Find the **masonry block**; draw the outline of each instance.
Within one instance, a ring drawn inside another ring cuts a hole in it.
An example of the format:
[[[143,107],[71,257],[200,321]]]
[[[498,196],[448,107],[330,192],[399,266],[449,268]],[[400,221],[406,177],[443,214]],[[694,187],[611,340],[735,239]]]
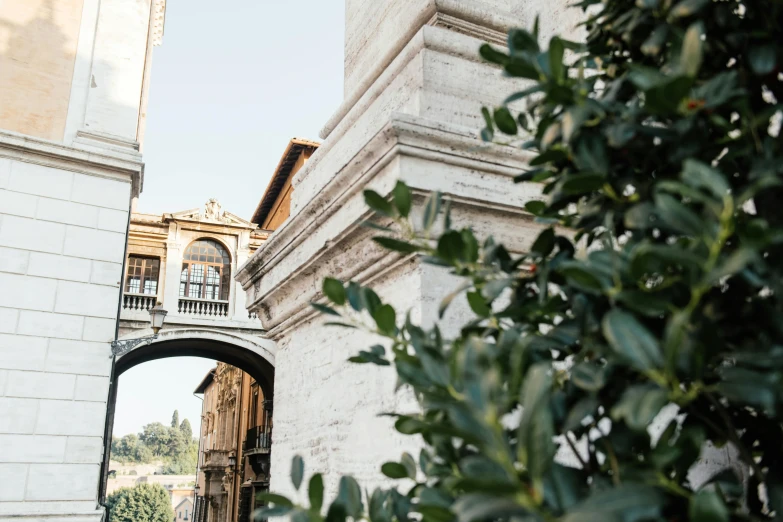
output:
[[[90,205],[128,211],[130,205],[130,196],[131,186],[129,181],[117,180],[92,176],[84,174],[75,174],[73,189],[71,200],[75,202],[85,203]]]
[[[72,256],[112,262],[122,262],[125,243],[125,235],[120,233],[104,231],[68,225],[65,234],[63,253]]]
[[[17,333],[25,335],[37,335],[54,338],[69,339],[80,339],[84,326],[84,318],[80,316],[73,316],[44,312],[39,312],[23,310],[20,314],[17,329]]]
[[[62,463],[65,455],[67,437],[54,436],[22,435],[0,435],[0,462],[33,463]]]
[[[32,434],[35,427],[35,421],[37,413],[38,400],[31,399],[0,397],[0,433],[9,434]]]
[[[22,274],[26,272],[29,258],[29,252],[17,249],[0,247],[0,272],[18,273]]]
[[[36,371],[15,371],[9,372],[5,395],[9,397],[50,399],[73,399],[77,376],[70,374],[61,374]]]
[[[8,371],[6,370],[0,370],[0,397],[4,396],[4,392],[7,379]]]
[[[91,262],[86,259],[36,252],[32,252],[30,256],[28,271],[28,275],[32,275],[57,279],[86,282],[90,280],[91,266]]]
[[[0,246],[52,253],[58,253],[62,251],[65,234],[65,225],[15,216],[4,216],[0,225]]]
[[[119,295],[119,288],[66,281],[60,281],[57,286],[57,292],[54,310],[60,313],[97,317],[116,318]]]
[[[86,317],[84,326],[83,339],[87,341],[94,341],[108,343],[114,340],[116,324],[114,320],[90,317]]]
[[[35,434],[46,435],[69,435],[92,436],[102,436],[104,429],[106,410],[105,403],[74,401],[40,400],[38,410],[38,417],[35,429]]]
[[[6,502],[23,500],[27,477],[28,465],[24,464],[0,464],[0,501]]]
[[[80,401],[107,402],[108,398],[109,384],[109,379],[105,377],[89,376],[79,375],[77,379],[74,399]]]
[[[28,481],[24,499],[34,501],[57,500],[91,500],[96,499],[99,470],[99,465],[75,464],[67,464],[49,465],[31,464],[28,476]]]
[[[66,200],[70,198],[74,175],[70,172],[58,169],[30,163],[15,161],[12,166],[8,188],[15,191],[53,198]]]
[[[98,228],[103,230],[126,233],[128,225],[128,212],[109,209],[105,208],[100,208],[98,216]]]
[[[52,339],[49,343],[49,349],[45,364],[45,371],[49,372],[70,373],[77,373],[81,375],[108,376],[111,370],[111,351],[109,345],[105,343]]]
[[[113,263],[109,262],[93,261],[92,264],[92,270],[90,278],[90,282],[94,284],[104,285],[116,287],[120,286],[122,278],[122,263]]]
[[[0,368],[11,370],[38,370],[42,368],[46,358],[47,344],[47,339],[38,337],[6,334],[0,335]]]
[[[35,217],[38,197],[36,196],[0,189],[0,211],[4,214],[25,217]]]
[[[8,186],[10,178],[11,160],[7,158],[0,158],[0,188],[4,189]]]
[[[0,273],[0,306],[11,308],[12,307],[30,310],[49,311],[53,309],[57,284],[56,280],[12,274]]]
[[[0,333],[13,333],[15,332],[19,314],[18,310],[10,308],[0,308]]]
[[[68,436],[65,453],[65,463],[92,463],[99,462],[103,451],[103,437],[90,437]]]
[[[97,207],[89,205],[67,201],[48,199],[40,199],[37,210],[36,217],[42,220],[75,225],[93,228],[97,227],[99,210]]]

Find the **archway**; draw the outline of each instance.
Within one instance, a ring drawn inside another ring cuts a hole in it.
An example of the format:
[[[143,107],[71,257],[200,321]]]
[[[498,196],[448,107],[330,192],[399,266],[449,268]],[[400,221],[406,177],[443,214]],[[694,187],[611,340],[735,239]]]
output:
[[[166,358],[187,357],[199,357],[224,363],[237,368],[249,375],[257,384],[261,391],[264,399],[271,401],[274,395],[274,375],[275,345],[273,341],[254,335],[208,328],[189,327],[162,330],[158,338],[148,345],[139,346],[116,358],[113,363],[111,383],[104,438],[105,444],[102,464],[99,496],[101,503],[105,502],[106,497],[117,394],[120,384],[120,376],[129,370],[144,363]],[[141,337],[145,332],[137,331],[127,337]],[[240,452],[243,448],[237,447],[236,458],[242,459]]]

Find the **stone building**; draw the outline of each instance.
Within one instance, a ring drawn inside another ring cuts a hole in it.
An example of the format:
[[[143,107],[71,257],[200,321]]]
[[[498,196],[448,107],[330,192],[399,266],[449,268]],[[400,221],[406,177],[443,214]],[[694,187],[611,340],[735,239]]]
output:
[[[195,335],[202,329],[215,329],[241,335],[259,336],[263,329],[254,314],[249,314],[245,307],[245,291],[232,279],[237,270],[268,236],[268,232],[259,230],[258,226],[224,210],[218,201],[211,199],[202,207],[175,213],[157,214],[132,213],[129,231],[120,323],[120,336],[140,336],[140,330],[148,328],[149,318],[148,311],[158,303],[168,312],[163,330],[178,330],[180,334]]]
[[[113,370],[110,343],[116,336],[126,234],[132,200],[140,193],[143,183],[142,149],[153,47],[162,43],[165,0],[4,0],[0,9],[0,274],[0,520],[100,521],[99,488],[105,435],[107,402]]]
[[[250,522],[252,512],[256,507],[256,493],[269,489],[273,402],[258,381],[241,369],[219,362],[214,370],[208,373],[194,392],[203,396],[197,480],[198,489],[195,506],[195,522]],[[306,163],[319,144],[294,137],[288,144],[252,217],[253,224],[245,225],[252,229],[250,254],[260,247],[271,232],[288,218],[291,194],[291,179]],[[245,294],[238,285],[233,305],[244,310]],[[129,253],[142,252],[136,243],[132,226]],[[218,318],[217,323],[225,328],[232,328],[232,324]],[[132,283],[134,288],[144,288],[144,281]],[[261,327],[254,314],[255,328]],[[172,324],[182,327],[176,318]],[[184,291],[180,280],[180,295]],[[235,315],[235,321],[244,319]],[[186,279],[183,268],[182,279]]]
[[[498,104],[513,88],[497,69],[481,61],[477,51],[484,40],[503,46],[508,28],[529,25],[540,12],[542,40],[556,31],[567,34],[580,14],[565,10],[566,2],[503,0],[346,0],[345,100],[321,132],[325,143],[280,185],[271,185],[255,224],[280,211],[277,229],[243,265],[230,256],[231,272],[247,295],[247,308],[257,313],[264,337],[215,329],[210,314],[215,310],[240,323],[239,306],[224,297],[226,265],[221,254],[203,252],[213,260],[196,262],[212,268],[213,280],[196,278],[195,296],[190,296],[190,264],[180,300],[185,253],[165,252],[173,267],[158,265],[158,285],[143,282],[154,267],[135,260],[129,281],[123,268],[131,202],[143,187],[141,153],[152,46],[161,41],[164,0],[5,0],[0,19],[0,253],[0,480],[0,520],[46,519],[50,522],[98,522],[103,516],[101,483],[119,376],[129,368],[152,359],[182,355],[205,356],[242,369],[255,380],[265,399],[275,401],[275,425],[270,477],[272,490],[291,491],[287,473],[292,455],[303,454],[309,471],[324,471],[328,497],[334,492],[339,474],[351,473],[368,489],[383,481],[376,464],[399,455],[408,440],[395,436],[389,418],[378,418],[378,413],[407,407],[406,396],[393,394],[394,376],[390,369],[355,367],[345,360],[372,341],[361,332],[327,329],[308,304],[320,298],[320,282],[326,274],[373,285],[381,296],[425,325],[437,318],[437,301],[453,287],[453,281],[439,269],[377,249],[362,222],[370,217],[360,194],[365,186],[387,195],[398,178],[412,186],[418,206],[428,191],[439,189],[451,200],[454,226],[471,225],[481,236],[490,233],[514,250],[526,251],[537,232],[523,205],[539,194],[537,184],[514,185],[510,179],[527,165],[530,155],[515,149],[479,142],[480,106]],[[135,339],[146,334],[131,302],[120,298],[125,284],[144,307],[146,291],[162,294],[175,322],[143,344],[117,343],[120,310],[124,310],[123,333]],[[453,307],[443,328],[459,324],[460,307]],[[274,205],[282,194],[290,194],[290,205]],[[171,217],[170,229],[188,219]]]
[[[255,503],[256,493],[268,491],[272,429],[272,400],[266,400],[260,386],[251,376],[237,368],[219,362],[214,370],[209,372],[194,392],[203,396],[203,403],[199,450],[195,522],[249,522]]]

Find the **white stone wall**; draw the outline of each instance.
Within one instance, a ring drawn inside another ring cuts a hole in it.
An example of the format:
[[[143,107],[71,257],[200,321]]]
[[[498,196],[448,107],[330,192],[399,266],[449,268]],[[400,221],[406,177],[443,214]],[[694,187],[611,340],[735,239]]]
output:
[[[11,515],[95,514],[111,362],[109,343],[114,337],[131,184],[129,179],[103,177],[35,163],[37,156],[14,158],[0,157],[0,521]]]

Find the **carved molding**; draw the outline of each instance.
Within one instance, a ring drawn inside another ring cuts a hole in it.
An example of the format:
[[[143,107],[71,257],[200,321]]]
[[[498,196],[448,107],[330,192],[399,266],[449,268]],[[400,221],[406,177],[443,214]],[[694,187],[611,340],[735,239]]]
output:
[[[161,46],[164,33],[166,8],[166,0],[154,0],[151,27],[152,46]]]
[[[439,124],[420,117],[396,114],[386,126],[342,169],[330,178],[324,187],[298,213],[291,217],[239,271],[237,277],[248,294],[247,307],[260,315],[271,339],[279,338],[288,328],[311,314],[310,301],[320,296],[318,281],[327,275],[367,282],[407,260],[378,248],[369,238],[376,234],[360,224],[371,216],[362,200],[362,188],[369,186],[383,194],[391,190],[397,178],[403,178],[419,197],[419,202],[431,188],[433,172],[437,166],[442,172],[439,186],[452,201],[454,212],[476,219],[478,213],[485,218],[506,222],[511,216],[532,223],[532,217],[523,210],[524,203],[540,194],[540,185],[512,185],[511,180],[529,161],[531,154],[514,148],[482,144],[474,134],[461,127]],[[509,244],[521,243],[522,238],[504,237],[504,230],[494,233]]]

